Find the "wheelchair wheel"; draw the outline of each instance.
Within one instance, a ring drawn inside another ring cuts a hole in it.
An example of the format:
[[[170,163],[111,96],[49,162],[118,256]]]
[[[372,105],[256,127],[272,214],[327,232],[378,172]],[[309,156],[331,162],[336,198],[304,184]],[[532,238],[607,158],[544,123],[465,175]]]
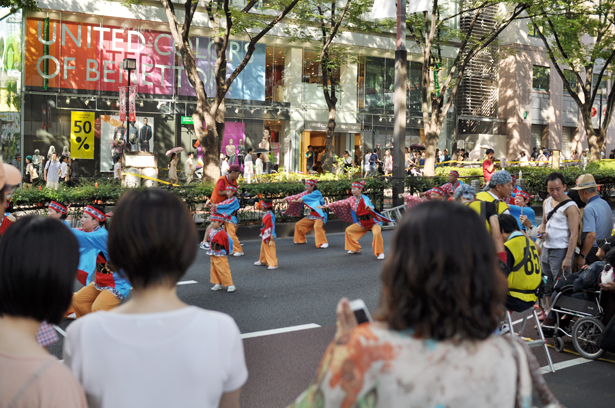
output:
[[[554,345],[554,349],[558,352],[560,353],[563,352],[564,348],[564,341],[562,337],[553,336]]]
[[[599,358],[604,354],[605,350],[601,349],[598,345],[601,336],[605,329],[604,323],[593,317],[583,317],[576,322],[572,331],[573,337],[572,335],[573,344],[576,350],[582,357],[595,360]]]

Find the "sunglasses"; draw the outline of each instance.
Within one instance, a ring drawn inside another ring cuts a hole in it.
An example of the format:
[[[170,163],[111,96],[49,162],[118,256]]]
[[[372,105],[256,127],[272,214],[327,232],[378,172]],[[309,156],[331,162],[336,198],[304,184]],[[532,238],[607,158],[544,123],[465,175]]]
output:
[[[5,185],[2,191],[5,193],[5,199],[8,201],[12,196],[18,187],[17,185],[11,185],[5,184]]]

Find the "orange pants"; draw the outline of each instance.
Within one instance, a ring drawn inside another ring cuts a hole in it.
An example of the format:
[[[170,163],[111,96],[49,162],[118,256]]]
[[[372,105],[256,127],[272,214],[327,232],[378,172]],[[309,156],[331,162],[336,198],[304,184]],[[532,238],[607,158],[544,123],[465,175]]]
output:
[[[120,299],[107,290],[99,290],[94,286],[94,282],[89,285],[84,287],[74,294],[72,300],[72,308],[78,318],[86,314],[100,310],[106,310],[104,311],[112,310],[120,304]]]
[[[211,261],[210,266],[210,279],[211,283],[216,284],[221,284],[226,287],[233,285],[230,267],[226,256],[214,256],[210,256]]]
[[[271,239],[268,244],[262,241],[261,245],[259,261],[264,264],[271,266],[277,267],[278,263],[275,242]]]
[[[328,243],[325,233],[324,227],[324,223],[320,220],[304,218],[296,223],[294,233],[294,242],[301,244],[307,242],[306,235],[307,233],[314,229],[316,247],[319,248],[324,244]]]
[[[354,252],[361,250],[361,246],[358,241],[364,235],[371,230],[373,234],[373,241],[372,246],[374,254],[377,256],[384,253],[383,246],[383,240],[381,232],[381,226],[378,224],[373,225],[370,229],[364,228],[359,223],[354,223],[345,229],[345,249]]]
[[[225,230],[233,242],[233,253],[243,252],[242,247],[236,234],[237,229],[237,225],[228,222],[224,222]]]

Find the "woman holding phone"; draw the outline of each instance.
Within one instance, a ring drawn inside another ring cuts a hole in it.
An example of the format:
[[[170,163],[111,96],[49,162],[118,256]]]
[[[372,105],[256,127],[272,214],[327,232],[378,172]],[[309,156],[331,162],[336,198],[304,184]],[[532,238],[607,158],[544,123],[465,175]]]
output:
[[[394,234],[391,254],[384,265],[381,277],[383,287],[376,321],[359,325],[347,299],[342,299],[337,307],[338,327],[334,340],[326,351],[315,378],[308,388],[290,407],[429,407],[469,407],[484,406],[515,407],[519,401],[531,406],[533,381],[544,404],[556,402],[544,382],[535,359],[522,343],[509,336],[493,336],[503,314],[507,287],[505,275],[499,271],[494,244],[479,216],[466,206],[452,202],[427,202],[410,209]]]

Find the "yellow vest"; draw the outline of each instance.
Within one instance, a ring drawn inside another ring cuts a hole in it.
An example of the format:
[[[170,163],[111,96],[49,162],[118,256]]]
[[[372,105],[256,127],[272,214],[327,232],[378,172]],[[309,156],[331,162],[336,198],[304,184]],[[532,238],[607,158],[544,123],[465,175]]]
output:
[[[490,193],[486,192],[481,192],[476,195],[476,200],[468,204],[468,206],[478,213],[483,219],[482,210],[483,206],[480,202],[494,203],[496,200]],[[499,202],[495,203],[496,207],[497,215],[500,215],[509,209],[508,204],[502,201],[497,201]],[[486,226],[489,233],[491,233],[491,228],[489,222],[488,217],[485,216]]]
[[[537,299],[536,291],[542,279],[541,270],[541,264],[537,249],[533,241],[524,236],[520,236],[516,236],[504,243],[505,247],[510,251],[514,259],[512,270],[507,279],[508,281],[509,292],[510,296],[517,298],[525,302],[535,302]]]

